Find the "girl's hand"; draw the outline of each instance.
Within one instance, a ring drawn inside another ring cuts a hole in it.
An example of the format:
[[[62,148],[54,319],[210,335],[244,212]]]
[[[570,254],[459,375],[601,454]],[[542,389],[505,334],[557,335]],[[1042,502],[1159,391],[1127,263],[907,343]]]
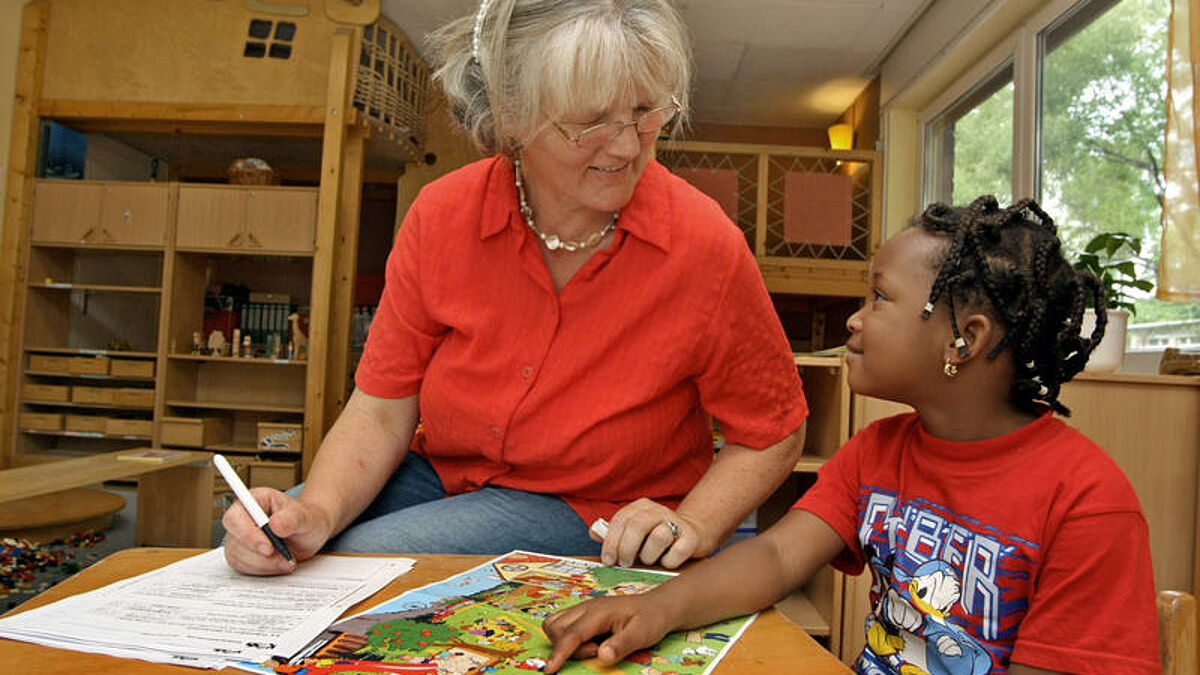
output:
[[[551,615],[543,622],[543,630],[554,645],[545,669],[548,674],[558,672],[569,658],[583,659],[597,658],[606,666],[610,666],[632,652],[658,643],[673,627],[668,604],[647,595],[596,598]]]

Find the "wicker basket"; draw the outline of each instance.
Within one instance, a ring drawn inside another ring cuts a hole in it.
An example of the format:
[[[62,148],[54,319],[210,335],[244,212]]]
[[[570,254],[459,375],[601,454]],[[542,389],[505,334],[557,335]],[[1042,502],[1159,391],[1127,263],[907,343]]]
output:
[[[280,179],[274,171],[269,169],[241,168],[231,167],[227,169],[227,175],[231,184],[242,185],[279,185]]]

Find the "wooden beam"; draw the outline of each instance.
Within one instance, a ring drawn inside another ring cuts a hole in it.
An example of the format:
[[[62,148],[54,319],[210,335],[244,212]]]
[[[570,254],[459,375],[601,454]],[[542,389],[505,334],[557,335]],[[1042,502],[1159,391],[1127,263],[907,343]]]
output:
[[[343,187],[334,266],[329,339],[329,355],[328,376],[325,386],[326,396],[323,417],[326,430],[341,411],[348,397],[349,367],[349,350],[353,318],[357,270],[357,260],[362,194],[362,182],[364,159],[365,127],[352,126],[345,146],[342,182]]]
[[[0,453],[0,467],[10,466],[15,449],[13,438],[15,416],[14,405],[17,382],[23,360],[20,350],[21,338],[18,332],[24,307],[23,287],[26,281],[27,229],[36,163],[40,122],[35,105],[41,94],[50,9],[48,0],[39,0],[25,6],[22,22],[6,184],[6,193],[2,237],[0,245],[0,371],[0,435],[5,448]]]
[[[289,105],[165,103],[126,101],[76,100],[52,99],[39,101],[37,108],[41,116],[66,119],[92,119],[115,120],[124,119],[134,121],[137,129],[144,130],[147,124],[155,120],[165,120],[181,122],[221,122],[238,123],[239,129],[248,124],[258,123],[296,125],[311,125],[318,128],[324,121],[324,111],[321,107]]]
[[[342,191],[344,150],[353,82],[352,71],[355,61],[352,57],[355,37],[349,30],[341,30],[332,37],[322,153],[316,244],[310,305],[310,325],[308,367],[306,379],[304,446],[302,470],[306,476],[324,433],[325,385],[328,377],[330,308],[333,284],[333,269]]]

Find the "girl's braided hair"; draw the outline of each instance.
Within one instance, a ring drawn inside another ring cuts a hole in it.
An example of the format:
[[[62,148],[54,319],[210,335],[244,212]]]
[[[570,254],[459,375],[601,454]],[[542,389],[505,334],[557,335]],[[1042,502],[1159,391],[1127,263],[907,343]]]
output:
[[[944,296],[961,356],[966,356],[956,317],[956,306],[990,307],[990,314],[1004,326],[1004,336],[986,356],[994,360],[1006,346],[1012,350],[1016,368],[1010,399],[1020,408],[1035,413],[1042,404],[1065,416],[1071,412],[1058,401],[1061,386],[1080,371],[1104,334],[1107,318],[1103,288],[1093,273],[1077,270],[1064,258],[1053,220],[1032,199],[1024,199],[1002,209],[993,196],[982,196],[966,207],[931,204],[914,223],[928,233],[951,238],[944,256],[931,265],[938,272],[922,315],[928,319],[936,302]],[[1081,324],[1089,294],[1096,314],[1095,328],[1090,336],[1081,336]]]

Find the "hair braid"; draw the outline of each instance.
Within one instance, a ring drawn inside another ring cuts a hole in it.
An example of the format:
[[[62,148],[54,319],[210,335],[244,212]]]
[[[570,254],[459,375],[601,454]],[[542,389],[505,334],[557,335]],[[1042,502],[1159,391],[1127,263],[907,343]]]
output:
[[[1102,336],[1107,322],[1103,292],[1098,280],[1088,272],[1075,270],[1064,257],[1053,219],[1033,200],[1025,199],[1003,209],[993,196],[983,196],[963,208],[934,203],[914,223],[931,234],[950,239],[945,254],[931,264],[937,272],[922,316],[930,316],[933,305],[945,296],[955,337],[960,337],[956,314],[969,305],[990,313],[1003,326],[1004,334],[986,356],[993,360],[1007,348],[1012,350],[1016,368],[1010,394],[1015,405],[1034,412],[1044,405],[1063,415],[1070,412],[1058,399],[1062,385],[1080,371]],[[1096,328],[1089,337],[1080,334],[1084,310],[1090,305],[1096,310]]]

